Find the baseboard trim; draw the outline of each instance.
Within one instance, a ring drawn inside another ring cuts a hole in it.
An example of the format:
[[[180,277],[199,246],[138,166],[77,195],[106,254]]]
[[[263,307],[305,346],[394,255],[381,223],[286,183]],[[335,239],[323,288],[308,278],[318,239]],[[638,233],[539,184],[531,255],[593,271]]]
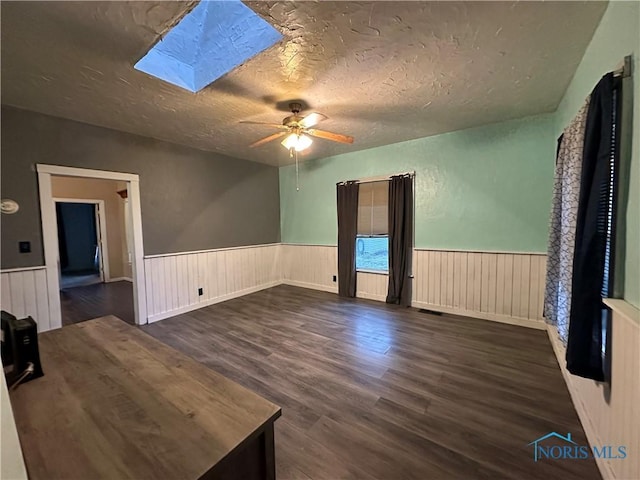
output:
[[[185,313],[203,308],[212,305],[243,296],[280,285],[281,281],[275,281],[248,288],[201,302],[181,307],[173,310],[152,315],[148,317],[148,323],[152,323],[179,315]]]
[[[491,321],[530,328],[540,330],[546,330],[546,324],[542,321],[521,318],[484,312],[473,311],[460,309],[438,305],[435,305],[424,302],[417,302],[415,301],[411,303],[413,307],[425,309],[453,315],[457,315]]]
[[[110,280],[105,280],[105,283],[110,283],[120,281],[127,281],[132,283],[133,282],[132,278],[128,277],[117,277],[113,278],[108,279]]]
[[[304,288],[329,292],[338,294],[338,287],[324,285],[298,281],[287,279],[285,279],[280,282],[282,284]]]
[[[563,377],[571,398],[573,404],[581,423],[588,441],[591,447],[603,445],[599,437],[586,407],[581,400],[575,390],[573,384],[572,376],[566,368],[565,355],[565,349],[559,339],[555,326],[545,324],[550,342]],[[603,479],[614,479],[615,475],[609,464],[602,458],[596,457],[595,460]]]

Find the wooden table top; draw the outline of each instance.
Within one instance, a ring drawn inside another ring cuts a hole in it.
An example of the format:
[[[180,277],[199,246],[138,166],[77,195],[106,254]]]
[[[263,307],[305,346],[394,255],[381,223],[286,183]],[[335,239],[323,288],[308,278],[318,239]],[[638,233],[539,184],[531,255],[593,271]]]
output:
[[[44,376],[22,385],[10,395],[25,461],[31,479],[44,478],[198,478],[243,442],[260,434],[265,426],[280,416],[279,407],[115,317],[104,317],[39,335],[39,344]]]

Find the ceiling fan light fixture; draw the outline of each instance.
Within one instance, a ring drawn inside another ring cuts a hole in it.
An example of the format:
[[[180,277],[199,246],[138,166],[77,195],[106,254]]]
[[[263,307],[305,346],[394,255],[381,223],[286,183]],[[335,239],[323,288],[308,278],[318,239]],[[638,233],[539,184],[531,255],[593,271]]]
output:
[[[293,148],[298,152],[304,150],[310,146],[313,141],[309,136],[302,134],[291,133],[280,143],[289,150]]]

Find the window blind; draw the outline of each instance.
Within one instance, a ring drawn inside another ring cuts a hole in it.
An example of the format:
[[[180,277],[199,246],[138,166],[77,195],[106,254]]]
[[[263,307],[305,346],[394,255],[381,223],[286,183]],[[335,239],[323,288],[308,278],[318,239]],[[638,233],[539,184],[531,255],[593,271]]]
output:
[[[358,223],[357,234],[366,236],[375,235],[388,235],[388,201],[389,181],[376,181],[378,182],[362,183],[359,185],[358,206]]]
[[[603,298],[612,297],[614,292],[614,258],[616,212],[617,178],[617,160],[619,156],[617,136],[618,118],[617,120],[618,95],[617,97],[618,89],[613,90],[612,113],[612,126],[610,152],[608,168],[608,181],[601,184],[598,201],[597,230],[601,237],[601,241],[605,242],[604,253],[604,267],[601,294]]]

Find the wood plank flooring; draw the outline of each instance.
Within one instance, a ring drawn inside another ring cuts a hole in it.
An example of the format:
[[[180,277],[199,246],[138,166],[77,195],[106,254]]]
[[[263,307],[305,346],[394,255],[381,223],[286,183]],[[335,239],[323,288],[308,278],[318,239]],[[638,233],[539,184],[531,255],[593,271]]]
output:
[[[133,301],[133,284],[127,280],[107,283],[100,283],[87,286],[69,288],[65,288],[60,291],[62,322],[63,326],[109,315],[113,315],[130,324],[135,324],[135,319]]]
[[[47,332],[39,336],[39,347],[46,375],[9,392],[29,479],[104,480],[173,480],[205,478],[238,478],[244,480],[263,478],[273,469],[272,426],[281,413],[279,407],[113,316],[109,316]],[[236,477],[222,476],[224,472],[238,473]]]
[[[276,423],[276,458],[278,479],[317,479],[356,478],[369,479],[429,478],[500,479],[600,479],[594,460],[540,460],[535,463],[528,443],[549,432],[570,433],[577,444],[588,445],[545,332],[480,320],[430,315],[419,311],[358,299],[342,299],[333,294],[287,286],[280,286],[142,327],[146,332],[282,407],[283,415]]]

